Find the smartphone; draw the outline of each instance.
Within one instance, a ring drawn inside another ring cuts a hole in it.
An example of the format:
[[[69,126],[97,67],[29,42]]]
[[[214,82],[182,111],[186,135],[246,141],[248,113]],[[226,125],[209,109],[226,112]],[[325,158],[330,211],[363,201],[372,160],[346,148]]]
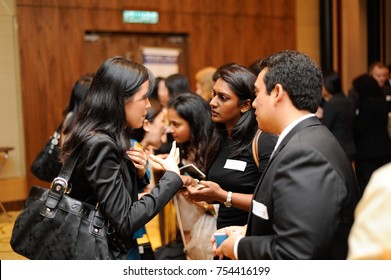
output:
[[[184,175],[188,175],[196,179],[201,180],[206,178],[206,175],[193,164],[190,164],[183,166],[180,168],[179,169],[181,174]]]

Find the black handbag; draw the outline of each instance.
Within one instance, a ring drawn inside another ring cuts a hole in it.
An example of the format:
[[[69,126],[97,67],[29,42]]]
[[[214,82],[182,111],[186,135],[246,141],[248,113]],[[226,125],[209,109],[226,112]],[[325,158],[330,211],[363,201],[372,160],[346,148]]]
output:
[[[59,159],[59,144],[61,132],[62,124],[60,125],[53,135],[36,157],[31,166],[31,172],[38,178],[43,181],[52,182],[54,178],[58,175],[61,169],[62,165]]]
[[[104,215],[96,207],[68,196],[69,190],[67,183],[73,170],[79,155],[77,154],[66,161],[58,177],[54,179],[50,189],[44,188],[37,186],[32,187],[24,208],[16,219],[12,233],[10,244],[14,251],[30,259],[53,259],[57,260],[70,259],[81,259],[85,260],[90,259],[126,259],[127,255],[127,250],[123,242],[117,238],[114,231],[110,226]]]

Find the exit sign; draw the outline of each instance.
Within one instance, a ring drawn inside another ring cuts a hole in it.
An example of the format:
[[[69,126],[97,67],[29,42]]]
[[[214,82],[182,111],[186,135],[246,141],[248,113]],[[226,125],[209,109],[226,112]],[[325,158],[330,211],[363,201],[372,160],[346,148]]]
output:
[[[128,23],[134,23],[153,24],[157,24],[159,21],[159,13],[154,11],[140,11],[130,10],[127,10],[123,11],[123,22]]]

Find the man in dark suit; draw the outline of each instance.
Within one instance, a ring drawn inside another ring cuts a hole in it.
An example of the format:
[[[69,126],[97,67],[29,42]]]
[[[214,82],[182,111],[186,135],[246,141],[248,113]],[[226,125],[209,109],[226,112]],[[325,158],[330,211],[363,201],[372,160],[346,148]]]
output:
[[[354,210],[359,199],[360,193],[352,166],[338,142],[332,134],[314,115],[320,103],[322,88],[322,75],[315,63],[304,54],[293,51],[284,51],[272,55],[262,60],[260,73],[255,84],[256,98],[253,103],[256,113],[259,128],[265,131],[280,135],[276,147],[264,174],[255,190],[247,227],[231,227],[220,230],[227,232],[228,238],[216,249],[214,244],[214,252],[221,257],[224,255],[233,259],[345,259],[347,255],[348,236],[354,219]]]
[[[323,70],[323,86],[322,95],[325,101],[323,108],[323,115],[322,122],[332,133],[336,138],[345,152],[349,157],[351,161],[355,160],[356,149],[354,139],[354,126],[355,110],[353,100],[347,97],[346,97],[342,90],[340,77],[336,72],[330,69]]]
[[[389,80],[389,70],[387,66],[382,63],[378,61],[374,61],[369,67],[369,75],[373,77],[381,88],[382,90],[388,105],[388,112],[391,112],[391,88]]]

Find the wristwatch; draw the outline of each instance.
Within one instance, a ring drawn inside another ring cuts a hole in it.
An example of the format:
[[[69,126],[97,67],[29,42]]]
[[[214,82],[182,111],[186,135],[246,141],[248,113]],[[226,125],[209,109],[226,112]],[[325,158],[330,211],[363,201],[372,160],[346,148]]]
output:
[[[230,208],[232,205],[232,193],[230,190],[227,195],[226,201],[224,203],[225,207]]]

